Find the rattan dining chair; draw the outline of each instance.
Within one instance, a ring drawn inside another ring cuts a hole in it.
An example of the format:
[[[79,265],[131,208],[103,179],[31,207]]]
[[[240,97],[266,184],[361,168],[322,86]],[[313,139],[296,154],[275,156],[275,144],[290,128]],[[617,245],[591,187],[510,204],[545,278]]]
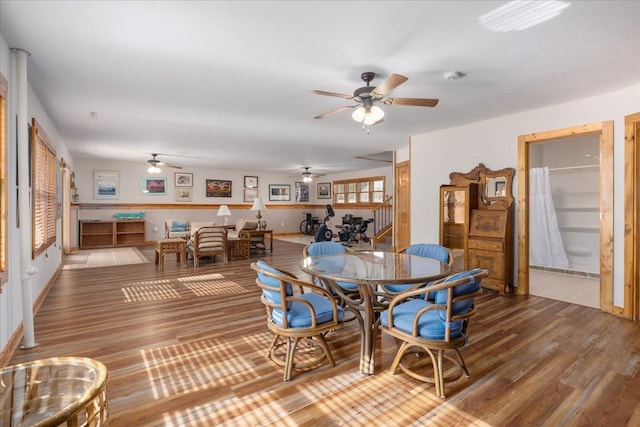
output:
[[[260,260],[251,264],[251,268],[257,272],[256,284],[262,289],[261,300],[266,307],[268,328],[274,335],[267,357],[279,366],[284,368],[283,381],[290,381],[293,369],[307,369],[317,366],[326,359],[334,367],[335,362],[325,338],[326,333],[342,327],[344,317],[344,309],[338,305],[332,295],[324,289],[313,284],[298,280],[293,274],[275,268]]]
[[[445,399],[445,382],[456,380],[464,374],[468,377],[469,373],[460,350],[468,342],[467,328],[469,319],[475,312],[474,298],[482,293],[480,285],[482,279],[488,276],[488,270],[474,269],[449,276],[434,283],[427,287],[404,292],[391,299],[389,308],[381,313],[381,327],[383,332],[398,339],[402,342],[393,361],[390,371],[394,374],[401,370],[408,375],[419,380],[435,384],[436,394]],[[421,372],[428,367],[429,361],[433,368],[433,377]],[[433,295],[433,301],[429,301],[429,295]],[[430,360],[425,357],[425,353],[429,355]],[[423,298],[416,297],[423,294]]]

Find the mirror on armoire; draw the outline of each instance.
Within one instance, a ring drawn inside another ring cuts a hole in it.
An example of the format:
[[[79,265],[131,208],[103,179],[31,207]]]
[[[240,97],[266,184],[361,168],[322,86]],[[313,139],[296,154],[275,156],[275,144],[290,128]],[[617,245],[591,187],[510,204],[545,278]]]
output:
[[[440,244],[450,249],[454,256],[453,271],[460,271],[481,268],[489,270],[490,276],[482,281],[484,286],[497,290],[503,295],[513,287],[513,200],[512,183],[515,172],[513,168],[490,170],[481,163],[468,173],[453,172],[449,175],[450,184],[440,186]]]

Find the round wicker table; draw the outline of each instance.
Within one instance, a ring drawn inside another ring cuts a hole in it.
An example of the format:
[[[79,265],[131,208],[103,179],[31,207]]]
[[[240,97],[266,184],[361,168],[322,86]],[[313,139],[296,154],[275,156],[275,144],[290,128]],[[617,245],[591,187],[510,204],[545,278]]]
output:
[[[93,426],[97,427],[108,425],[108,408],[106,391],[107,375],[106,367],[102,363],[92,359],[76,357],[61,357],[38,360],[6,367],[0,371],[0,426]]]

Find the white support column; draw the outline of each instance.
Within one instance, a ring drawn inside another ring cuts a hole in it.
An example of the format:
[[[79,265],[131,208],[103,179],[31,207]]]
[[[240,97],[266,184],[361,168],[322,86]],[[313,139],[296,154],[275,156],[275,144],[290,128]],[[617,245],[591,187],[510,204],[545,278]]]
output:
[[[31,227],[31,211],[29,179],[30,164],[28,126],[28,93],[27,60],[30,53],[24,49],[12,48],[16,62],[17,78],[17,125],[19,174],[18,178],[19,196],[20,249],[23,328],[24,342],[20,349],[28,349],[36,347],[34,334],[33,305],[31,287],[31,277],[37,273],[37,269],[31,263],[31,248],[32,244]]]

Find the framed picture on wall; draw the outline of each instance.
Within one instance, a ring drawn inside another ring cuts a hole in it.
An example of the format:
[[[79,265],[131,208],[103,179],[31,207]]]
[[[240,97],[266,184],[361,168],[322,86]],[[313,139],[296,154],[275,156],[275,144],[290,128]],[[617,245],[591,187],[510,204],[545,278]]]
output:
[[[232,197],[232,180],[228,180],[206,179],[206,197]]]
[[[317,186],[317,198],[320,199],[330,199],[331,197],[331,183],[318,183]]]
[[[176,188],[175,191],[175,201],[178,202],[191,202],[192,200],[192,191],[194,191],[190,188]]]
[[[119,172],[117,171],[94,170],[94,199],[119,199]]]
[[[290,185],[274,184],[269,184],[269,201],[291,201],[290,189]]]
[[[256,176],[244,176],[244,187],[247,188],[258,188],[258,177]]]
[[[308,183],[302,182],[296,182],[295,184],[296,196],[296,202],[308,202],[309,200],[309,188]]]
[[[146,177],[142,179],[142,193],[145,195],[167,195],[167,181],[166,177]]]
[[[177,172],[173,175],[175,175],[175,184],[174,182],[175,187],[192,187],[193,185],[193,174],[191,173],[183,173]]]
[[[244,191],[244,202],[251,203],[255,202],[254,201],[258,196],[258,189],[250,188],[245,188]]]

